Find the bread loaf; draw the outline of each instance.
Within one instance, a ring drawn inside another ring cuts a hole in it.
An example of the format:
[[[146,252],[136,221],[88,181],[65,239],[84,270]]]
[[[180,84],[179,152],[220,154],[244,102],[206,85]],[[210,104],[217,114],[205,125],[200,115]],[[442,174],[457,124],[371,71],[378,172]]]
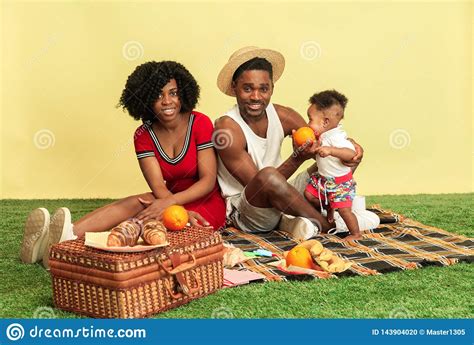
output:
[[[107,246],[114,247],[135,246],[141,234],[141,226],[136,222],[132,220],[128,220],[121,223],[111,230],[111,232],[108,237]]]
[[[146,244],[153,245],[165,244],[167,241],[167,230],[161,221],[156,220],[152,219],[144,223],[142,237]]]

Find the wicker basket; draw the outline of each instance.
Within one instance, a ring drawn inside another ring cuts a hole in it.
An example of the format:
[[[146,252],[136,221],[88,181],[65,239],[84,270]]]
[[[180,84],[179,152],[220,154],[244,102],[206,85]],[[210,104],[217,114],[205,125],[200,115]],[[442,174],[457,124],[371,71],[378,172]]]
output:
[[[209,294],[221,288],[223,283],[223,246],[220,234],[209,229],[194,227],[190,227],[182,231],[169,233],[170,246],[139,253],[114,253],[86,247],[83,240],[66,241],[53,246],[50,253],[50,270],[52,278],[54,304],[59,308],[95,318],[142,318],[184,304],[192,300]]]

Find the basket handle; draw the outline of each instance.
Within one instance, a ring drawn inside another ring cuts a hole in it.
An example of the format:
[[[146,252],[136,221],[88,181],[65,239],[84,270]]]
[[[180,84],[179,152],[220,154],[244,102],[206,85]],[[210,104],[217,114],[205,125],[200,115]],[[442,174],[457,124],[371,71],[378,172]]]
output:
[[[158,262],[163,269],[164,270],[169,274],[171,275],[175,275],[183,272],[193,268],[196,266],[196,259],[194,254],[188,254],[192,257],[192,262],[188,263],[184,263],[179,265],[173,269],[169,269],[165,267],[160,258],[158,258]]]
[[[171,286],[169,280],[165,280],[164,284],[168,292],[171,296],[172,298],[177,299],[182,298],[183,294],[188,296],[193,294],[197,292],[200,288],[200,285],[195,272],[193,272],[195,271],[191,272],[193,278],[196,286],[194,288],[190,287],[186,284],[182,284],[178,282],[183,292],[179,292],[175,293],[172,291]]]

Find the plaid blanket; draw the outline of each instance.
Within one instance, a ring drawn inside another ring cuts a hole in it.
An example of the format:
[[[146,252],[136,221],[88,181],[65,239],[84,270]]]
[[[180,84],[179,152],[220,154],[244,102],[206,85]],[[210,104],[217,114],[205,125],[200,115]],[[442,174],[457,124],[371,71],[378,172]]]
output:
[[[293,274],[279,269],[270,264],[283,258],[284,251],[288,251],[297,244],[285,232],[275,231],[265,234],[254,235],[246,233],[234,228],[227,228],[222,232],[223,240],[245,251],[251,251],[262,248],[270,251],[278,255],[272,258],[264,257],[248,260],[240,264],[236,268],[247,269],[264,275],[268,281],[293,280],[305,280],[317,278],[327,278],[337,276],[374,275],[401,270],[421,268],[432,265],[445,266],[454,264],[461,261],[468,262],[474,262],[474,241],[464,236],[453,234],[446,231],[425,225],[379,209],[370,209],[380,217],[382,223],[378,228],[368,231],[364,231],[362,240],[346,243],[339,237],[335,235],[328,235],[316,237],[323,245],[344,258],[353,262],[352,267],[345,272],[334,274],[323,272],[318,272],[313,275],[307,274]]]

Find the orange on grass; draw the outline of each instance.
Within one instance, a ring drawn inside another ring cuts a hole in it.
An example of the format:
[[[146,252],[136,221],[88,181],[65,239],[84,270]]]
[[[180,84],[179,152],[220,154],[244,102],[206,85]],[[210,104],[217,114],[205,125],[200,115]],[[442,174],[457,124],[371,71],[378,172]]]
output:
[[[165,226],[168,230],[178,231],[183,229],[186,225],[189,219],[188,213],[185,208],[179,205],[173,205],[166,208],[163,212],[162,217],[162,221]]]
[[[313,130],[309,127],[302,127],[300,128],[294,132],[293,137],[294,140],[297,146],[299,147],[303,145],[308,141],[306,140],[315,141],[316,137]]]
[[[294,266],[302,267],[303,268],[314,269],[315,266],[313,262],[312,257],[309,250],[301,246],[296,246],[289,251],[286,257],[286,262],[287,266],[293,265]]]

